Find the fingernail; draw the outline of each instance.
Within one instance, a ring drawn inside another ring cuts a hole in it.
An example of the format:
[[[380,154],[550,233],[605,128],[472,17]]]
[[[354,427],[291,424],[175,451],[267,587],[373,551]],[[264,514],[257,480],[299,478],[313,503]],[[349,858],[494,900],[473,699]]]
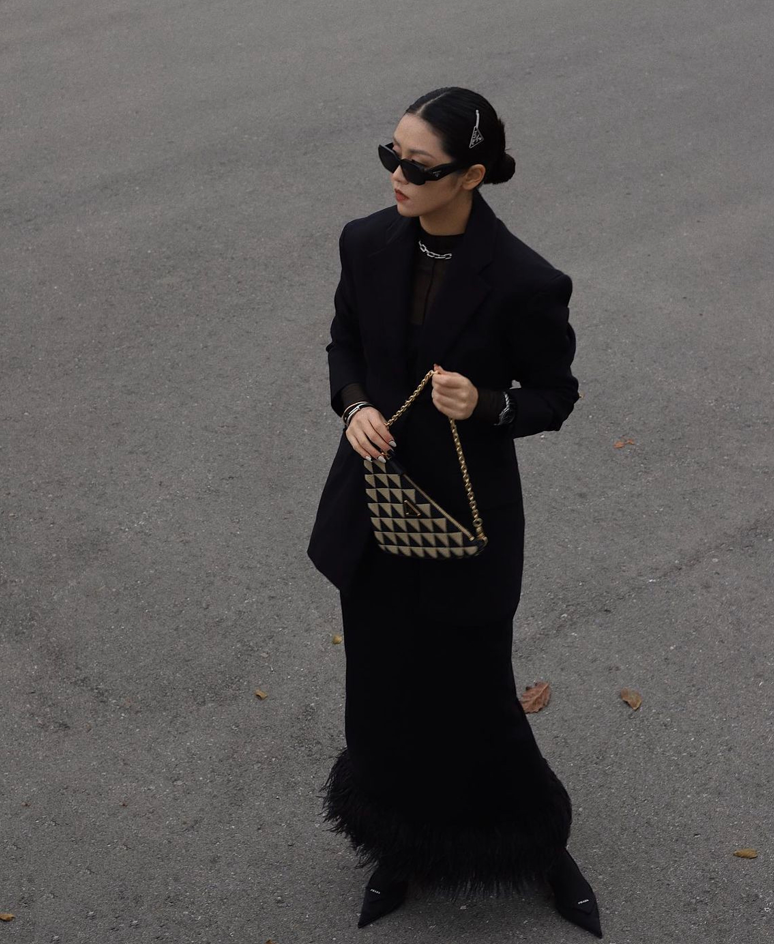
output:
[[[397,445],[395,441],[391,440],[390,442],[389,440],[389,445],[395,448]]]
[[[386,459],[385,457],[380,455],[380,456],[377,457],[377,461],[382,462],[380,463],[386,464]]]

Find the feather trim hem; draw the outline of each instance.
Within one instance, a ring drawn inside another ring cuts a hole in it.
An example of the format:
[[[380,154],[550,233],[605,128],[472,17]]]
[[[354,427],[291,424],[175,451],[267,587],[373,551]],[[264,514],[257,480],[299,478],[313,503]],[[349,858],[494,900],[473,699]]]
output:
[[[324,820],[331,824],[329,830],[348,837],[362,867],[385,866],[395,877],[454,898],[478,894],[509,896],[531,885],[541,883],[568,841],[572,817],[572,807],[569,794],[546,762],[546,782],[529,803],[500,815],[485,815],[438,821],[415,818],[364,792],[358,784],[346,747],[336,759],[323,787]]]

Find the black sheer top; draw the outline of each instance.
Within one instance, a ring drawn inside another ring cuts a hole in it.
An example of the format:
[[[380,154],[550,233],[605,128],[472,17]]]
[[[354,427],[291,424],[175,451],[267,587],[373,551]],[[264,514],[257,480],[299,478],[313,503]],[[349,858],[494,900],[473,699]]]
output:
[[[427,312],[435,299],[442,284],[455,247],[463,234],[438,236],[426,233],[417,220],[419,236],[414,255],[410,302],[408,334],[408,355],[412,368],[417,367],[415,363],[421,329]],[[479,388],[479,399],[471,417],[486,424],[496,424],[504,403],[503,392]],[[353,383],[344,387],[341,394],[341,408],[343,412],[350,404],[369,398],[365,389],[360,383]],[[419,245],[420,241],[433,256],[429,256]]]

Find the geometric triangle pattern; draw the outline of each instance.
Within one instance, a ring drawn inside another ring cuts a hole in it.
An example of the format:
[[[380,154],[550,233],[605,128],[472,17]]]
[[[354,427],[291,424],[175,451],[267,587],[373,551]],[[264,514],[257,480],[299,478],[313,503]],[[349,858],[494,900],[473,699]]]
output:
[[[393,458],[382,464],[366,458],[364,462],[366,494],[370,518],[379,547],[387,553],[400,556],[440,560],[462,559],[480,554],[486,542],[480,540],[436,503],[412,480]]]

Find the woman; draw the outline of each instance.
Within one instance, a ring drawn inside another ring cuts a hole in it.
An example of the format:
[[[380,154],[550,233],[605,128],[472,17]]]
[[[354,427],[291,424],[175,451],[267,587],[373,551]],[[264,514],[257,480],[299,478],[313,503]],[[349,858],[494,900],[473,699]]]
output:
[[[429,92],[408,108],[379,156],[390,174],[396,205],[346,224],[340,236],[341,271],[328,351],[332,406],[346,426],[320,502],[308,551],[314,563],[340,590],[346,659],[345,747],[335,761],[324,787],[325,818],[350,839],[362,865],[377,866],[367,885],[359,923],[361,927],[401,905],[410,885],[444,891],[509,893],[541,879],[550,882],[561,914],[601,937],[595,895],[567,850],[572,807],[566,790],[541,755],[517,695],[511,660],[513,621],[521,590],[524,520],[515,438],[560,428],[579,396],[571,369],[576,339],[567,317],[572,281],[508,231],[479,193],[481,184],[506,182],[514,173],[514,159],[505,152],[504,126],[485,97],[456,86]],[[481,554],[461,560],[433,560],[384,554],[374,539],[365,493],[364,462],[394,456],[429,495],[461,523],[471,516],[448,417],[455,420],[488,542]],[[432,368],[432,381],[403,416],[388,428],[387,422]]]

